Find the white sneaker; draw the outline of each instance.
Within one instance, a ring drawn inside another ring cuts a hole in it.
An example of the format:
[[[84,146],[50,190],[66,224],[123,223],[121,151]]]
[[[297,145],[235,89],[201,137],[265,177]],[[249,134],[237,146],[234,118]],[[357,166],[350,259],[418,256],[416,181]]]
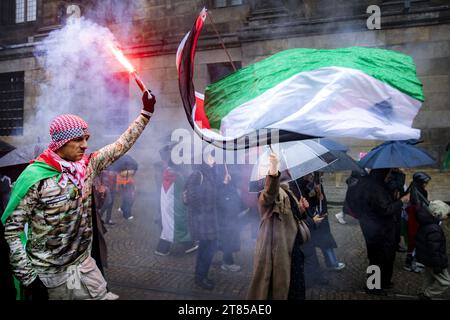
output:
[[[169,255],[170,252],[168,252],[164,253],[157,250],[156,251],[155,249],[154,254],[161,256],[165,256]]]
[[[344,263],[340,262],[334,267],[330,267],[329,270],[338,271],[343,270],[341,269],[345,268],[346,265]]]
[[[335,215],[336,218],[340,224],[346,224],[346,221],[344,220],[344,216],[343,212],[339,212],[339,213]]]
[[[229,265],[225,264],[222,264],[221,267],[222,270],[226,271],[237,272],[241,270],[241,267],[239,265],[233,264]]]
[[[196,244],[194,246],[185,250],[185,254],[187,254],[191,253],[195,251],[200,247],[198,246],[200,245]]]
[[[127,220],[131,220],[135,218],[132,216],[131,216],[127,218]]]
[[[415,264],[416,267],[420,269],[424,269],[425,267],[426,266],[421,263],[416,261]]]
[[[119,296],[111,292],[107,292],[104,298],[104,300],[118,300],[119,298]]]

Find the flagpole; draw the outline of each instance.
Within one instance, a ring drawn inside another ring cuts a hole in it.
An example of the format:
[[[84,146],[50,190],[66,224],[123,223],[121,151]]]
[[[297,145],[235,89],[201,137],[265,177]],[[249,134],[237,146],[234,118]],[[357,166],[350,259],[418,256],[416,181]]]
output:
[[[211,11],[208,11],[207,17],[208,16],[215,32],[218,38],[221,43],[221,45],[225,52],[234,71],[237,71],[237,69],[232,60],[231,56],[228,51],[222,38],[220,34],[217,29],[213,19]],[[225,163],[225,167],[226,175],[229,175],[228,167],[227,166],[226,161]]]
[[[208,16],[210,20],[214,30],[221,43],[221,45],[224,50],[225,51],[232,66],[234,71],[238,70],[232,60],[231,56],[228,51],[223,40],[218,31],[216,27],[210,11],[208,13]]]

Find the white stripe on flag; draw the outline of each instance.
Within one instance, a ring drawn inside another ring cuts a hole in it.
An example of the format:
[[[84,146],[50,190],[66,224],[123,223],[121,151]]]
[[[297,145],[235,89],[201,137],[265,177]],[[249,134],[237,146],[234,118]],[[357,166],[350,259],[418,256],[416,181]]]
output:
[[[161,196],[160,200],[161,206],[161,214],[162,226],[161,239],[166,240],[172,242],[174,241],[174,230],[175,226],[174,219],[174,182],[170,187],[166,193],[163,187],[161,187]]]
[[[220,132],[224,135],[231,137],[238,137],[249,133],[261,128],[272,128],[290,131],[313,136],[350,137],[365,139],[397,140],[416,139],[420,137],[420,130],[411,128],[412,123],[421,105],[420,101],[416,100],[385,83],[355,69],[339,67],[327,67],[295,75],[263,93],[259,96],[235,108],[222,119]],[[379,103],[394,106],[392,110],[374,106]]]

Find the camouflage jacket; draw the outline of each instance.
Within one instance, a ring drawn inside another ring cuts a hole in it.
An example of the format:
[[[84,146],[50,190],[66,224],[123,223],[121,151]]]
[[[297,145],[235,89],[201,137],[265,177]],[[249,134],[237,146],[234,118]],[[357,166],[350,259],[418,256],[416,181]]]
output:
[[[117,141],[100,149],[89,156],[89,161],[83,190],[79,191],[70,180],[65,188],[59,186],[56,176],[42,180],[32,186],[5,223],[5,238],[10,248],[10,260],[15,276],[26,286],[33,282],[38,274],[53,274],[63,272],[71,265],[81,263],[86,257],[90,256],[92,240],[92,220],[91,197],[93,180],[102,170],[128,151],[140,135],[149,121],[141,114],[120,137]],[[28,223],[28,241],[25,249],[21,243],[20,235],[23,231],[26,223]]]

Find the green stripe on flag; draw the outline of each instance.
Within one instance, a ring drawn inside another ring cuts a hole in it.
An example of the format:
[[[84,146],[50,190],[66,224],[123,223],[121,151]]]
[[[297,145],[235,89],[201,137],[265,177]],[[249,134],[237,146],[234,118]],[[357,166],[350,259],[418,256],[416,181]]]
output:
[[[305,48],[285,50],[237,71],[207,87],[205,93],[205,110],[212,128],[219,129],[221,120],[233,109],[257,97],[273,87],[299,73],[327,67],[345,67],[359,70],[379,80],[420,101],[424,101],[421,81],[417,77],[415,63],[410,56],[390,50],[359,47],[336,49],[315,49]]]

